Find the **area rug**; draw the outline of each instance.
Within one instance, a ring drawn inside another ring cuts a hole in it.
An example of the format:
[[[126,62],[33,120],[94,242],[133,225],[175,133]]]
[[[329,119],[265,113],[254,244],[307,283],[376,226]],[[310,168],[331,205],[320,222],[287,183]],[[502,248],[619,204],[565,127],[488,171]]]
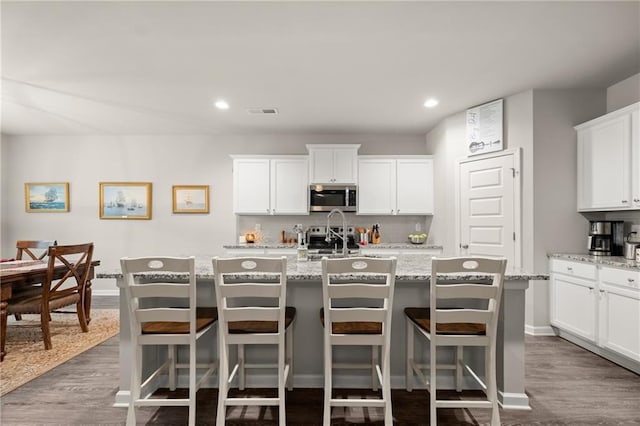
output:
[[[91,322],[87,333],[82,333],[75,313],[53,313],[50,325],[52,337],[52,350],[45,350],[40,327],[40,317],[36,315],[23,315],[22,321],[16,321],[12,318],[8,319],[6,349],[6,354],[4,361],[0,363],[0,396],[4,395],[9,392],[89,349],[103,342],[119,333],[119,311],[114,309],[96,309],[91,311]]]

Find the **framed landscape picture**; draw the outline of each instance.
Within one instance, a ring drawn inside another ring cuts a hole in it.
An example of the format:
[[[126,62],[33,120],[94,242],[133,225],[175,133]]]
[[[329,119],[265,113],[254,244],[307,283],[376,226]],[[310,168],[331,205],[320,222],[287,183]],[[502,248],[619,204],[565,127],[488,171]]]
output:
[[[152,205],[152,184],[149,182],[100,182],[100,219],[151,219]]]
[[[209,185],[173,185],[173,213],[209,213]]]
[[[69,184],[65,182],[49,182],[47,183],[25,183],[25,206],[26,212],[69,212]]]

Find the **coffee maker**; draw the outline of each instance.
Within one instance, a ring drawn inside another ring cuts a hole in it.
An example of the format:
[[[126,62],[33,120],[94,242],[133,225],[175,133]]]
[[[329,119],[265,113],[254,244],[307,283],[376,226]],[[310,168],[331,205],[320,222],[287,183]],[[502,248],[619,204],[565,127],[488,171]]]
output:
[[[587,247],[590,255],[613,256],[622,256],[624,244],[624,221],[590,221]]]

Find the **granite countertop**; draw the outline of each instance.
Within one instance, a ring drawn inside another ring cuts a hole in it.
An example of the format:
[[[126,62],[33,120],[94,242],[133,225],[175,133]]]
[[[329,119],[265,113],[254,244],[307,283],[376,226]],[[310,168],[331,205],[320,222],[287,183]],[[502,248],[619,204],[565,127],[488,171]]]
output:
[[[396,279],[404,281],[420,281],[429,280],[431,262],[425,262],[425,255],[406,254],[398,257],[396,272]],[[321,281],[321,261],[297,261],[295,256],[287,256],[287,278],[291,281]],[[196,256],[196,276],[201,279],[213,279],[212,257]],[[508,280],[545,280],[549,279],[549,274],[531,274],[520,272],[508,272],[504,278]],[[97,278],[122,278],[120,269],[110,271],[103,268],[95,274]],[[164,276],[169,277],[176,275],[155,272],[147,274],[151,277],[160,279]],[[451,279],[474,279],[474,276],[458,275]],[[358,279],[364,277],[355,275],[349,278]],[[260,279],[260,275],[250,275],[255,279]],[[238,278],[245,277],[238,274]]]
[[[378,244],[358,245],[362,249],[413,249],[418,250],[435,249],[442,250],[443,246],[438,245],[416,244],[406,243],[382,243]],[[259,243],[245,244],[239,244],[223,245],[223,249],[293,249],[297,248],[297,244],[273,243],[274,244]]]
[[[549,258],[584,262],[599,265],[603,265],[636,270],[640,271],[640,262],[635,262],[637,261],[627,259],[622,256],[596,256],[584,254],[558,253],[548,254]]]

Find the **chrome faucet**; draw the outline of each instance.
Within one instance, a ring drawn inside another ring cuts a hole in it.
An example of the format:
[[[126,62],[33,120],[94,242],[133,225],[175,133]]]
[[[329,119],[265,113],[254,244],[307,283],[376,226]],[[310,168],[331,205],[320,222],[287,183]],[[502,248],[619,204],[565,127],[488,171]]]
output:
[[[341,239],[342,239],[342,256],[346,257],[348,253],[347,250],[347,223],[346,218],[343,212],[339,208],[335,208],[330,211],[327,217],[326,235],[325,239],[326,243],[331,241],[331,236],[334,235]],[[331,217],[335,213],[339,213],[342,218],[342,235],[339,234],[331,229],[330,222]]]

